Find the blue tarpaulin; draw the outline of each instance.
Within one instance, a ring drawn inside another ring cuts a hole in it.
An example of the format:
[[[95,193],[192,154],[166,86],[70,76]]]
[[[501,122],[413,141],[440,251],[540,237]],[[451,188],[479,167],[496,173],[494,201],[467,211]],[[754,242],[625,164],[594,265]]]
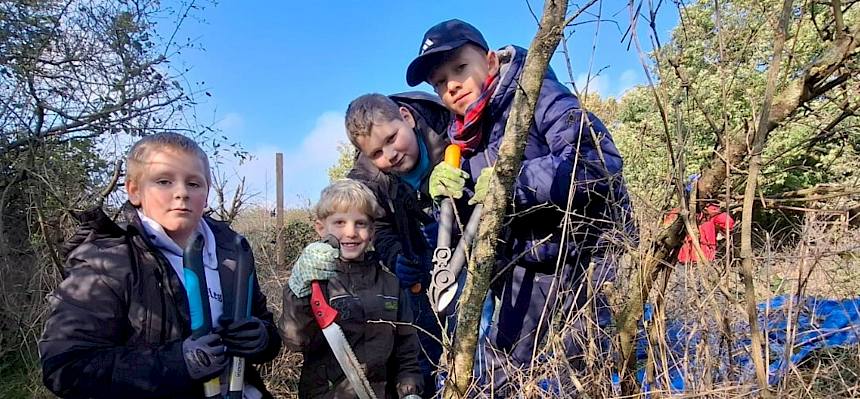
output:
[[[798,297],[785,295],[772,298],[757,305],[759,329],[766,338],[769,362],[768,383],[772,385],[778,384],[790,367],[799,364],[815,350],[825,348],[849,347],[860,343],[860,298],[839,300],[813,297]],[[754,366],[749,351],[751,344],[749,324],[745,322],[738,322],[731,326],[734,343],[728,348],[715,326],[702,326],[693,321],[672,319],[667,321],[665,338],[668,349],[668,364],[656,370],[668,370],[668,381],[673,392],[685,391],[687,381],[694,381],[705,372],[704,367],[710,368],[708,372],[717,381],[753,382],[755,378]],[[641,383],[644,379],[644,365],[650,361],[661,362],[660,357],[648,360],[648,340],[643,328],[638,337],[636,357],[640,366],[637,377]],[[701,358],[695,354],[703,344],[708,346],[712,359],[720,359],[705,365],[695,363]],[[661,390],[666,385],[667,375],[660,375],[653,381]],[[648,323],[652,315],[652,307],[646,306],[643,319]],[[648,391],[652,388],[643,382],[643,390]],[[791,350],[787,353],[790,344]]]
[[[652,305],[646,305],[637,341],[636,353],[638,369],[636,375],[644,392],[658,389],[681,393],[694,387],[687,387],[687,381],[701,381],[701,376],[707,374],[716,382],[755,383],[755,370],[750,354],[751,341],[749,324],[744,320],[731,324],[732,345],[727,345],[716,325],[701,325],[701,320],[688,320],[669,316],[665,326],[666,357],[658,355],[653,359],[649,358],[649,343],[644,326],[654,318]],[[797,297],[783,294],[757,304],[759,329],[766,338],[769,364],[768,381],[770,385],[778,384],[791,366],[799,364],[815,350],[826,348],[850,347],[860,343],[860,297],[840,300],[814,297]],[[560,392],[558,382],[553,380],[542,380],[538,384],[549,396],[557,396]],[[653,387],[645,382],[645,365],[649,362],[657,362],[656,374]],[[708,364],[698,364],[702,356],[697,356],[696,351],[706,346],[710,353]],[[490,319],[483,317],[480,331],[485,333],[490,324]],[[620,377],[613,373],[612,380],[615,389],[620,389]],[[479,350],[475,371],[479,374],[483,366]],[[492,314],[491,304],[485,303],[485,316]],[[445,375],[440,373],[437,388],[441,388]],[[786,352],[791,343],[791,352]]]

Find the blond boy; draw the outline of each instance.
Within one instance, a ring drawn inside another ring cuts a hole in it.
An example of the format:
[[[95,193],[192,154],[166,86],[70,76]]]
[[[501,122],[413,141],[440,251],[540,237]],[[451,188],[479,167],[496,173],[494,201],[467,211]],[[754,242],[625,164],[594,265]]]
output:
[[[315,208],[315,229],[321,238],[332,235],[339,241],[339,248],[332,248],[328,243],[316,242],[308,245],[294,265],[288,286],[284,291],[284,310],[278,326],[288,349],[304,353],[304,362],[299,382],[299,398],[356,398],[354,389],[349,383],[311,313],[309,298],[311,281],[320,281],[326,298],[339,313],[337,320],[359,361],[377,397],[382,398],[400,398],[421,393],[422,385],[418,363],[418,342],[415,329],[410,325],[412,318],[407,296],[400,288],[397,277],[382,267],[376,254],[370,249],[374,233],[373,222],[382,212],[372,192],[363,184],[355,180],[345,179],[336,182],[323,190],[319,202]]]
[[[217,331],[196,339],[191,337],[190,314],[184,286],[182,250],[193,235],[202,234],[205,240],[204,259],[213,325],[217,325],[225,305],[223,301],[234,281],[233,269],[238,255],[232,248],[236,234],[225,224],[204,217],[210,181],[209,163],[205,153],[193,140],[179,134],[166,133],[147,136],[138,141],[129,152],[126,184],[129,200],[122,209],[128,224],[118,225],[99,208],[80,214],[81,227],[65,245],[70,251],[66,258],[65,279],[49,298],[52,306],[39,346],[44,384],[60,397],[113,398],[124,397],[175,398],[202,398],[202,382],[223,373],[231,356],[245,357],[248,364],[268,362],[278,354],[281,343],[264,297],[255,279],[253,286],[251,319],[237,322],[221,319],[223,325]],[[256,370],[252,365],[246,372],[245,398],[271,398]]]

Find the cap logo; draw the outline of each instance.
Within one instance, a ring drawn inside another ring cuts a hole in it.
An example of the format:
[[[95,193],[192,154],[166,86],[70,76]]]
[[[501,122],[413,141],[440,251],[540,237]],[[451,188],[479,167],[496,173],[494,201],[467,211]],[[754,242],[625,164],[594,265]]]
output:
[[[434,42],[429,38],[427,39],[426,39],[422,46],[421,51],[422,54],[427,51],[428,48],[434,44]]]

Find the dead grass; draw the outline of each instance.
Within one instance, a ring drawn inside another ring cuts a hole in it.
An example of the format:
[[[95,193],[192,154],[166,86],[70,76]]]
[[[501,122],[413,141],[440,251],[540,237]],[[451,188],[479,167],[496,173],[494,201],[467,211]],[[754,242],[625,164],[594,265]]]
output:
[[[656,288],[650,302],[664,305],[652,322],[646,325],[654,332],[649,347],[650,358],[659,360],[642,364],[649,372],[651,381],[665,385],[667,373],[660,365],[672,360],[672,354],[661,334],[665,334],[667,320],[681,318],[693,320],[692,333],[704,334],[717,340],[736,339],[722,335],[721,327],[745,319],[743,289],[737,274],[732,242],[711,266],[677,265],[667,282],[665,293],[661,296]],[[860,293],[860,261],[847,255],[860,250],[860,230],[819,231],[811,224],[801,230],[800,243],[795,245],[772,245],[760,250],[756,285],[758,300],[787,293],[838,298],[854,297]],[[537,358],[541,359],[531,372],[515,372],[509,376],[518,389],[517,396],[526,398],[567,397],[595,398],[620,397],[616,386],[611,385],[611,373],[616,370],[613,358],[602,351],[589,310],[559,317],[546,341],[538,347]],[[774,397],[841,398],[860,397],[860,346],[851,348],[823,350],[791,369],[780,385],[771,389]],[[725,376],[737,375],[738,369],[719,376],[715,371],[726,353],[714,353],[700,343],[694,358],[673,360],[698,366],[686,371],[686,392],[682,395],[672,395],[667,391],[652,391],[649,397],[712,398],[758,397],[761,393],[750,383],[726,382]],[[270,241],[255,242],[261,284],[277,317],[281,310],[281,295],[290,271],[275,269]],[[301,359],[301,354],[283,353],[276,361],[264,369],[268,385],[278,397],[295,397]],[[579,340],[584,349],[582,357],[572,360],[563,355],[563,338],[585,325],[587,332]],[[616,291],[623,293],[630,288],[627,280],[633,262],[627,257],[621,263]],[[255,237],[261,234],[257,229],[268,225],[257,220],[242,226],[248,226],[247,236]],[[490,397],[493,393],[473,385],[472,397]],[[294,234],[298,239],[293,242],[300,247],[313,237]],[[766,248],[781,248],[773,253]],[[643,226],[646,231],[654,226]],[[650,218],[652,224],[659,219]]]
[[[790,244],[773,242],[760,249],[756,287],[759,299],[782,294],[797,294],[839,298],[857,297],[860,289],[860,231],[827,228],[811,222],[801,228],[798,242]],[[589,398],[620,397],[611,383],[611,373],[616,369],[613,358],[602,353],[589,311],[574,314],[560,316],[546,341],[538,349],[539,362],[531,372],[518,372],[511,375],[520,397],[531,398],[556,397],[576,397]],[[693,265],[677,265],[668,281],[664,296],[654,294],[649,302],[664,304],[649,327],[655,331],[649,348],[652,361],[641,364],[650,370],[651,381],[665,381],[665,372],[659,365],[672,356],[660,334],[664,333],[669,319],[684,317],[697,321],[700,331],[720,338],[720,323],[732,323],[746,318],[741,308],[744,300],[729,242],[729,250],[709,267]],[[7,311],[3,316],[3,355],[0,359],[0,398],[51,397],[41,384],[35,348],[45,310],[44,289],[56,283],[53,270],[45,259],[39,262],[41,273],[26,273],[30,277],[13,280],[10,276],[22,276],[20,262],[3,264],[4,278],[2,296],[4,309],[26,309],[27,315]],[[860,398],[860,345],[850,348],[821,350],[790,370],[779,386],[772,387],[774,396],[797,398]],[[289,275],[289,268],[279,269],[274,262],[274,219],[265,209],[244,213],[233,226],[247,236],[253,245],[262,289],[276,318],[281,315],[282,293]],[[696,359],[680,359],[702,366],[688,371],[687,392],[672,397],[691,398],[735,398],[760,396],[752,385],[734,382],[720,382],[713,370],[722,355],[698,348]],[[302,355],[283,351],[276,360],[262,369],[268,387],[276,397],[296,398]],[[292,212],[287,228],[287,259],[291,261],[314,236],[304,211]],[[584,324],[587,332],[580,340],[584,355],[573,361],[562,355],[563,338]],[[627,280],[633,261],[624,258],[615,290],[623,295],[630,288]],[[644,232],[652,229],[658,218],[642,219]],[[651,391],[651,398],[670,396],[668,392]],[[487,397],[491,392],[481,391],[475,386],[475,397]],[[555,386],[547,386],[546,381],[554,381]],[[765,235],[760,242],[768,243]]]
[[[308,210],[292,210],[285,215],[285,240],[287,244],[285,251],[286,267],[282,269],[277,266],[275,250],[275,218],[267,211],[262,208],[243,213],[234,223],[233,227],[248,238],[253,247],[259,281],[263,292],[267,297],[269,310],[273,312],[277,321],[282,312],[283,304],[283,292],[290,275],[290,266],[307,244],[316,238],[311,225]],[[278,357],[271,363],[261,368],[261,372],[269,390],[276,398],[296,398],[300,370],[303,359],[301,354],[282,350]]]

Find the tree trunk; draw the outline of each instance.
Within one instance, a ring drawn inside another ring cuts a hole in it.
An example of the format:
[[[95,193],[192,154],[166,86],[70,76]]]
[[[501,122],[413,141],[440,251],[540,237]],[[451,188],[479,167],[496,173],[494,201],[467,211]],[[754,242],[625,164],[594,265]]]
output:
[[[752,245],[752,216],[758,177],[761,165],[761,155],[767,136],[768,120],[781,64],[783,50],[792,9],[793,0],[785,0],[776,33],[773,58],[768,68],[767,82],[758,125],[755,132],[750,153],[749,169],[745,191],[742,215],[741,248],[741,256],[743,260],[741,270],[742,279],[745,287],[745,299],[747,316],[750,324],[751,345],[751,356],[754,363],[759,387],[766,397],[768,384],[767,371],[763,351],[763,344],[757,320],[756,299],[753,279],[754,269],[754,257]]]
[[[484,202],[482,222],[479,228],[476,243],[470,257],[468,273],[459,302],[457,325],[453,347],[449,356],[449,374],[444,393],[444,398],[459,398],[464,397],[472,381],[474,357],[477,346],[478,331],[483,302],[488,290],[495,259],[498,236],[521,163],[528,133],[534,121],[534,110],[548,64],[563,35],[567,5],[567,0],[550,0],[545,3],[539,29],[529,49],[500,148],[487,196]]]

